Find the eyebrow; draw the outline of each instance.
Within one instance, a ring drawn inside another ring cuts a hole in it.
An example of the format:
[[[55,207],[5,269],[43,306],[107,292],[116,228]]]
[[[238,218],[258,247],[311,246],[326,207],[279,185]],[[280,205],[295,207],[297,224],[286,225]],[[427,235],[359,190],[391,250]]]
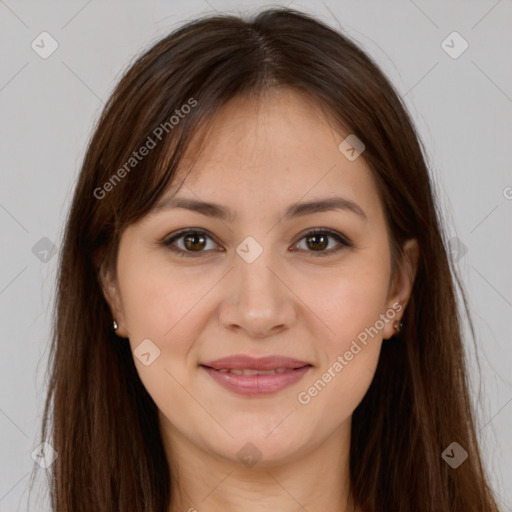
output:
[[[356,203],[348,199],[340,197],[330,197],[332,198],[321,199],[308,202],[300,202],[290,205],[285,212],[282,219],[288,220],[294,218],[316,213],[340,210],[350,212],[359,216],[365,220],[369,220],[362,208]],[[157,211],[180,208],[190,210],[210,217],[232,222],[236,219],[236,215],[233,211],[226,207],[215,203],[200,201],[195,199],[183,198],[175,198],[171,197],[160,201],[153,210]]]

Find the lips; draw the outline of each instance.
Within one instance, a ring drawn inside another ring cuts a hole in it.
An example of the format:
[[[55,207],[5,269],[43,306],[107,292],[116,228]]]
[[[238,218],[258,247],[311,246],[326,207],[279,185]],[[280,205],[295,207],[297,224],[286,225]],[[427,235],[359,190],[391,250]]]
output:
[[[228,373],[240,375],[267,375],[282,374],[288,370],[284,368],[279,368],[267,370],[263,370],[246,368],[242,369],[226,368],[215,370],[221,373]]]
[[[236,355],[207,362],[200,365],[212,378],[216,382],[226,389],[239,395],[250,396],[266,395],[275,393],[297,382],[312,368],[311,364],[303,361],[282,356],[270,356],[259,358],[254,358],[242,355]]]
[[[218,370],[254,370],[263,371],[272,370],[274,371],[279,370],[298,369],[311,364],[307,362],[290,358],[281,355],[269,356],[258,358],[242,355],[235,355],[203,363],[202,366],[206,366]]]

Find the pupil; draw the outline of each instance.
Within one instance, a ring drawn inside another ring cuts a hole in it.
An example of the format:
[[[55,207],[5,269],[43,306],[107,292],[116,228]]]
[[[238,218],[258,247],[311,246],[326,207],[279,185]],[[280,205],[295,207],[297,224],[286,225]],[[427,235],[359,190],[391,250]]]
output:
[[[320,244],[320,249],[325,249],[327,246],[327,237],[323,235],[313,235],[309,237],[308,238],[308,245],[315,250],[318,250],[318,246],[317,248],[313,247],[312,246]],[[310,240],[314,240],[313,244],[309,244]],[[323,242],[318,242],[319,239],[323,240],[321,241]]]
[[[190,234],[185,237],[185,245],[188,249],[192,250],[204,247],[204,238],[202,235],[198,234]],[[197,239],[198,239],[202,240],[198,242]],[[202,247],[198,247],[198,245],[200,246]]]

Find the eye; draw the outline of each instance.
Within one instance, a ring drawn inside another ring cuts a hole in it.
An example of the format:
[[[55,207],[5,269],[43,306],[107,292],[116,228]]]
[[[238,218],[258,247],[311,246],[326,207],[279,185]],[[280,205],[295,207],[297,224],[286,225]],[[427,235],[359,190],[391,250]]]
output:
[[[163,244],[173,252],[179,254],[180,256],[191,257],[195,256],[194,252],[199,254],[208,250],[214,250],[217,245],[209,234],[200,230],[187,229],[186,231],[182,231],[163,241]],[[213,241],[213,247],[208,248],[208,240]]]
[[[327,256],[332,255],[347,247],[353,247],[353,244],[345,237],[339,233],[324,228],[320,228],[308,232],[301,238],[301,242],[305,239],[306,251],[316,253],[314,256]],[[337,242],[332,249],[332,246],[329,250],[325,250],[329,247],[329,239],[333,239]],[[300,242],[295,246],[295,248],[299,246]]]
[[[213,251],[222,251],[209,234],[202,230],[191,229],[189,228],[173,235],[162,242],[171,251],[181,256],[190,257],[199,256],[201,253]],[[298,248],[307,252],[316,253],[314,256],[327,256],[332,255],[347,247],[353,247],[353,244],[345,237],[339,233],[325,228],[320,228],[310,231],[304,235],[294,247],[297,248],[304,239],[307,248]],[[333,239],[336,242],[333,247],[329,248],[330,243]],[[212,244],[208,247],[209,240]]]

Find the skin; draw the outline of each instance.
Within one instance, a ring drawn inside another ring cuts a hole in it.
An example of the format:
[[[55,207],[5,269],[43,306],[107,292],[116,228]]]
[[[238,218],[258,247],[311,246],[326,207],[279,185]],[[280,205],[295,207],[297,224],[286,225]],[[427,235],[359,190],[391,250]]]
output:
[[[159,348],[161,354],[148,367],[134,357],[139,377],[159,408],[161,431],[172,474],[170,511],[253,511],[270,510],[347,511],[355,509],[349,494],[349,454],[352,413],[364,396],[374,376],[382,343],[395,335],[395,322],[401,318],[412,289],[418,254],[417,240],[411,239],[404,245],[406,257],[392,280],[389,241],[384,214],[370,170],[362,156],[351,162],[337,148],[346,135],[332,128],[315,105],[291,90],[278,90],[256,98],[234,99],[216,115],[215,123],[200,152],[195,143],[181,163],[179,178],[163,196],[168,199],[186,179],[175,197],[198,199],[230,207],[237,219],[220,220],[181,208],[157,209],[122,233],[115,272],[102,271],[103,289],[119,327],[118,335],[128,338],[133,351],[147,338]],[[257,356],[280,354],[309,362],[314,367],[302,380],[281,391],[264,397],[244,397],[225,390],[197,365],[202,362],[239,353]],[[299,403],[298,394],[305,391],[327,371],[366,327],[374,326],[380,315],[390,310],[396,314],[308,404]],[[293,203],[328,198],[338,195],[359,204],[367,218],[346,210],[318,212],[291,219],[281,219],[286,208]],[[203,229],[211,236],[203,243],[178,238],[174,245],[194,255],[181,258],[160,242],[183,228]],[[349,238],[355,247],[345,247],[329,236],[325,245],[306,236],[313,228],[329,228]],[[264,250],[254,262],[248,264],[235,250],[247,236],[253,237]],[[248,468],[236,454],[249,441],[262,453],[257,464]],[[318,257],[338,246],[341,251]]]

